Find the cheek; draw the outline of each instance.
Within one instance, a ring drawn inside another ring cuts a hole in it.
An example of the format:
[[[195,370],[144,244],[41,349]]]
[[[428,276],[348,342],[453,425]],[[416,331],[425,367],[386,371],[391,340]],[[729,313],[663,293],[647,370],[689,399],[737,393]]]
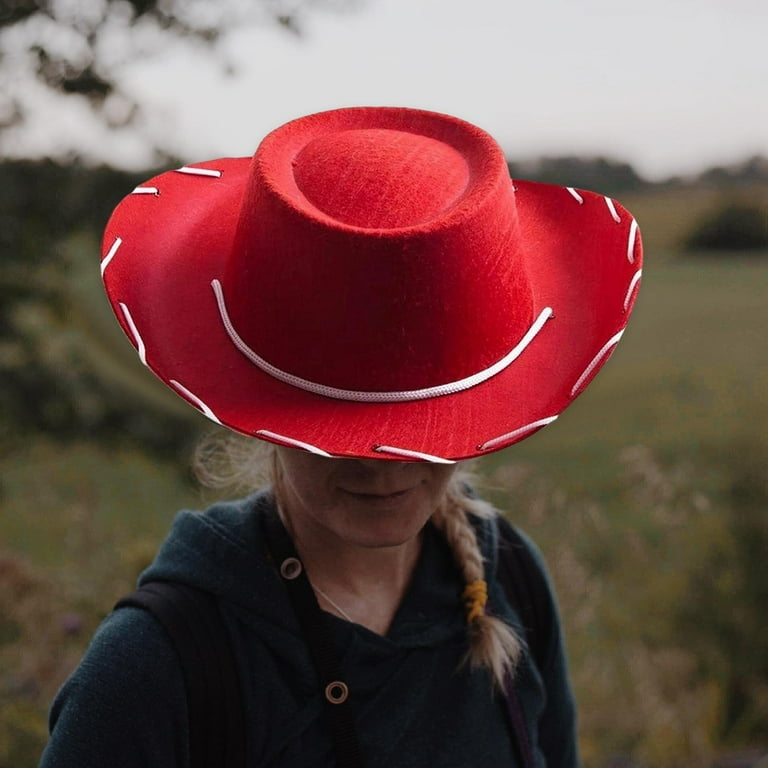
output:
[[[303,498],[312,498],[326,491],[330,486],[330,477],[334,469],[333,461],[301,451],[281,447],[277,449],[279,475],[283,486],[288,488]]]
[[[454,467],[438,466],[440,467],[430,467],[422,485],[422,492],[420,498],[421,505],[418,510],[419,516],[428,519],[444,501],[447,495],[448,489],[452,481],[455,470]]]
[[[442,497],[446,492],[457,470],[455,466],[436,466],[429,469],[430,476],[427,481],[427,485],[438,497]]]
[[[325,478],[314,477],[310,478],[299,476],[293,479],[292,486],[296,499],[302,508],[310,512],[314,511],[321,512],[338,505],[339,501],[333,489],[332,483]]]

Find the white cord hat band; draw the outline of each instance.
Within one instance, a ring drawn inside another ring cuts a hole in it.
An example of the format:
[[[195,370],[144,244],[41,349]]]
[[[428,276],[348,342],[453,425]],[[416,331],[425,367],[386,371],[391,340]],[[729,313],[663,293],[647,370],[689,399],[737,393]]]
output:
[[[405,402],[432,398],[455,393],[468,389],[491,378],[509,366],[525,349],[554,314],[550,306],[543,309],[518,344],[500,360],[488,368],[468,377],[441,385],[421,389],[398,391],[364,391],[341,389],[310,381],[279,369],[261,357],[248,346],[238,334],[228,314],[220,280],[214,279],[211,284],[215,294],[220,315],[224,327],[232,342],[251,362],[274,378],[303,390],[335,399],[362,402]]]

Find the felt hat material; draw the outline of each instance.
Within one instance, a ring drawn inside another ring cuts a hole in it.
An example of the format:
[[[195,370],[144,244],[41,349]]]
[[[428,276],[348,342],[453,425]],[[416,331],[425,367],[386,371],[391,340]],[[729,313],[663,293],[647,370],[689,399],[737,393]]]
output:
[[[139,186],[116,207],[104,234],[102,272],[107,294],[120,323],[144,362],[162,381],[217,423],[248,435],[333,456],[453,461],[509,446],[554,420],[584,389],[611,354],[627,323],[641,277],[642,246],[635,219],[617,202],[592,192],[510,179],[504,154],[493,138],[479,128],[451,116],[404,108],[356,107],[301,117],[269,133],[251,158],[225,158],[168,171]]]

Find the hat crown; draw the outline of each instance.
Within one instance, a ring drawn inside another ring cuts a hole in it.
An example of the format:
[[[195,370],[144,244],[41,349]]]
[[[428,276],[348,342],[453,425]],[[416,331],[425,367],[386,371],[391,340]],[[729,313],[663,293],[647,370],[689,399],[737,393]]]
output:
[[[458,201],[466,190],[470,180],[470,172],[465,158],[453,147],[430,137],[386,128],[357,128],[315,138],[304,147],[292,163],[297,188],[318,211],[341,223],[363,228],[386,229],[415,226],[437,218]]]
[[[367,392],[412,390],[433,387],[470,376],[497,362],[515,346],[532,322],[532,302],[526,276],[517,257],[519,236],[514,194],[502,150],[488,134],[456,118],[426,112],[363,108],[310,116],[280,127],[263,141],[253,158],[232,253],[222,283],[233,326],[248,346],[271,365],[293,376],[330,387]]]

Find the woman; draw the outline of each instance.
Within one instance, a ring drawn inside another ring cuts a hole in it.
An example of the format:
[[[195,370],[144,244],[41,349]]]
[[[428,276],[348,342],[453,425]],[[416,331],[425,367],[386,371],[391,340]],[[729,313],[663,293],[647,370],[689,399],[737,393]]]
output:
[[[300,118],[269,134],[251,159],[223,159],[165,173],[133,191],[116,209],[105,232],[102,274],[116,316],[144,362],[168,385],[219,425],[268,443],[269,483],[242,501],[217,504],[203,514],[184,512],[141,582],[175,582],[213,593],[224,619],[236,663],[247,766],[393,766],[578,765],[574,710],[555,607],[539,554],[524,536],[505,549],[510,527],[472,493],[459,463],[511,445],[553,421],[596,375],[623,333],[640,283],[641,243],[632,215],[611,199],[588,192],[509,179],[503,151],[486,132],[453,117],[410,109],[353,107]],[[52,708],[51,737],[42,766],[188,766],[196,758],[184,672],[173,644],[153,615],[138,607],[125,607],[110,614]],[[519,556],[533,563],[530,580],[545,584],[543,597],[525,601],[505,570]],[[542,614],[532,635],[525,602]],[[340,678],[323,677],[326,657]]]

